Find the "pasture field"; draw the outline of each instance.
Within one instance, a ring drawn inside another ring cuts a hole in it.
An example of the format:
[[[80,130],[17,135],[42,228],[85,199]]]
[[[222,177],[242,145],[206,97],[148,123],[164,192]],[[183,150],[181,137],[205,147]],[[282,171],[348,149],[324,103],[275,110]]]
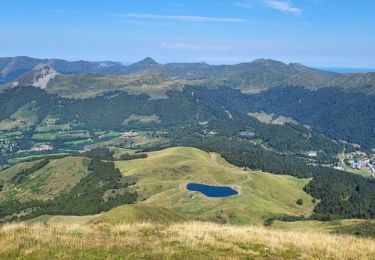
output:
[[[7,120],[0,121],[0,131],[10,131],[18,129],[22,129],[26,126],[24,122],[15,120]]]
[[[298,232],[314,232],[331,233],[350,234],[355,235],[375,238],[375,220],[355,219],[341,219],[343,220],[325,221],[318,221],[314,220],[304,221],[286,222],[282,221],[273,221],[272,227],[279,229],[286,230],[292,230]]]
[[[188,218],[193,219],[205,220],[236,224],[262,223],[270,217],[285,215],[297,216],[310,214],[315,204],[312,201],[312,197],[304,192],[303,188],[309,180],[296,178],[288,176],[279,176],[267,173],[255,171],[246,171],[228,163],[217,154],[205,152],[195,148],[179,147],[149,153],[147,158],[128,161],[117,161],[116,165],[125,176],[134,176],[138,182],[131,188],[139,193],[139,203],[144,204],[164,207]],[[223,198],[209,198],[199,193],[192,193],[186,190],[186,184],[190,181],[215,185],[227,185],[239,191],[239,195]],[[296,205],[298,198],[304,201],[303,205]]]
[[[51,124],[45,125],[47,124],[42,124],[38,126],[37,126],[35,130],[36,133],[54,132],[57,131],[67,131],[71,129],[71,128],[70,124]]]
[[[19,131],[11,131],[13,132],[8,132],[2,133],[0,134],[0,138],[3,139],[9,138],[17,136],[21,136],[23,133]]]
[[[144,124],[156,123],[160,123],[161,122],[158,116],[154,115],[146,116],[141,116],[133,114],[130,117],[124,120],[123,125],[127,125],[131,122],[136,122]]]
[[[159,224],[169,224],[188,220],[186,218],[163,207],[131,204],[129,205],[123,205],[115,208],[109,211],[93,215],[79,216],[48,215],[43,215],[26,221],[27,223],[32,224],[42,223],[47,224],[78,224],[82,225],[87,224],[112,224],[110,225],[119,224],[152,223]]]
[[[23,122],[28,126],[34,125],[37,120],[38,116],[37,115],[37,111],[40,109],[37,107],[37,103],[34,101],[31,102],[21,107],[13,114],[12,114],[10,118],[14,120],[17,120]]]
[[[57,139],[61,139],[69,141],[75,141],[81,139],[86,139],[90,137],[90,135],[88,131],[82,130],[76,130],[56,131],[52,131],[48,132],[42,132],[34,133],[32,137],[32,140],[37,141],[53,141]]]
[[[166,224],[184,221],[187,219],[184,217],[167,209],[162,207],[142,205],[123,205],[101,214],[90,220],[91,223],[107,223],[111,224],[138,223],[142,223],[146,222],[151,223]]]

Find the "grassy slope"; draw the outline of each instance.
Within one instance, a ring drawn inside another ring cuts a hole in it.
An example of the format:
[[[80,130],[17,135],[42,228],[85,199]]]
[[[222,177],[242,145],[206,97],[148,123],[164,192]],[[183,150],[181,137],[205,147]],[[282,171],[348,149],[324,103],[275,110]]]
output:
[[[35,199],[38,200],[45,200],[54,198],[57,195],[62,192],[68,191],[76,185],[87,173],[87,160],[83,157],[67,157],[65,158],[52,160],[45,166],[41,169],[33,173],[29,176],[25,178],[19,183],[15,183],[11,181],[12,177],[14,176],[22,170],[29,168],[36,164],[39,161],[27,162],[23,162],[15,165],[1,172],[0,173],[0,178],[5,184],[5,188],[0,194],[0,199],[5,200],[12,199],[16,199],[20,201],[27,201]]]
[[[24,121],[32,125],[33,124],[36,122],[37,118],[37,112],[38,110],[37,103],[34,101],[31,102],[25,105],[20,108],[12,115],[11,114],[11,119],[16,119],[22,121]]]
[[[161,207],[141,205],[124,205],[104,213],[92,219],[91,222],[96,223],[108,223],[112,224],[127,223],[139,223],[146,222],[157,223],[161,223],[165,224],[168,223],[172,223],[187,220],[183,217],[165,208]]]
[[[129,161],[122,161],[116,162],[116,166],[121,170],[124,175],[138,177],[138,181],[135,187],[139,194],[143,204],[166,207],[184,216],[195,219],[222,221],[236,224],[259,223],[272,216],[279,215],[296,215],[309,214],[313,206],[312,198],[302,190],[308,181],[294,178],[289,176],[278,176],[266,173],[254,171],[245,171],[228,163],[217,154],[204,152],[193,148],[172,148],[161,151],[150,153],[148,158]],[[240,191],[239,195],[226,198],[208,198],[196,192],[194,200],[189,198],[189,193],[186,189],[186,184],[191,181],[200,182],[210,184],[229,185]],[[298,206],[295,201],[301,197],[305,202],[303,206]]]
[[[141,150],[147,148],[151,148],[156,146],[167,145],[168,143],[168,139],[161,137],[153,137],[145,132],[138,132],[138,136],[126,138],[119,137],[111,138],[113,139],[103,141],[89,145],[86,148],[91,150],[92,149],[105,146],[110,148],[110,149],[115,151],[115,158],[118,158],[121,154],[126,153],[133,153],[130,151]],[[122,148],[118,149],[118,147],[127,147],[124,149]],[[121,135],[119,133],[115,135]]]
[[[169,90],[181,90],[185,81],[168,79],[160,76],[150,74],[137,74],[126,76],[108,76],[92,74],[81,74],[79,75],[59,75],[49,82],[46,90],[51,93],[52,93],[71,98],[85,98],[101,94],[105,92],[119,90],[127,91],[128,93],[139,94],[145,93],[150,95],[153,98],[166,98],[165,92]]]
[[[100,214],[83,216],[60,216],[44,215],[27,221],[27,223],[36,224],[34,223],[57,224],[78,224],[80,225],[92,223],[122,224],[125,223],[149,223],[168,224],[187,220],[184,217],[172,211],[162,207],[142,205],[123,205],[106,212]]]
[[[277,229],[291,230],[299,232],[316,232],[331,233],[335,233],[339,232],[343,230],[347,230],[352,229],[354,233],[358,228],[358,226],[369,224],[375,226],[375,220],[355,219],[344,219],[342,220],[327,221],[325,222],[312,220],[310,221],[297,221],[293,222],[273,221],[272,227],[279,228]],[[375,236],[375,233],[370,235]],[[368,234],[363,234],[366,235]]]
[[[238,227],[227,225],[220,225],[209,223],[192,222],[167,225],[142,224],[128,225],[40,225],[9,224],[0,228],[0,259],[7,259],[129,259],[262,259],[266,258],[275,259],[371,259],[375,254],[375,241],[370,239],[363,239],[347,236],[276,230],[253,226],[246,226]]]
[[[287,123],[293,123],[297,124],[297,122],[293,119],[289,117],[280,116],[276,116],[276,118],[274,113],[270,114],[268,114],[264,112],[256,112],[250,113],[249,111],[248,115],[255,118],[260,121],[264,123],[269,124],[283,125]]]
[[[79,216],[73,216],[53,215],[43,215],[26,221],[26,223],[31,224],[42,224],[40,223],[51,225],[83,225],[87,224],[93,219],[101,215],[99,214],[95,215]]]
[[[29,127],[35,124],[38,118],[37,117],[37,113],[38,109],[37,105],[35,101],[33,101],[19,108],[15,113],[11,115],[10,119],[0,121],[0,131],[8,131],[17,129],[21,129],[25,130]]]
[[[25,170],[32,167],[41,161],[42,160],[35,160],[33,161],[29,161],[31,162],[26,161],[18,163],[7,168],[6,168],[0,172],[0,181],[4,182],[2,183],[10,181],[12,177],[23,170]]]

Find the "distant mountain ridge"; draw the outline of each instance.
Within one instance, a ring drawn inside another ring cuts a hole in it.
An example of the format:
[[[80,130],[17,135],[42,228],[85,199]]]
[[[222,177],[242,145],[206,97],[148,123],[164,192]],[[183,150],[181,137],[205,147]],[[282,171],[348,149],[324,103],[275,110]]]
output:
[[[109,74],[116,74],[123,69],[124,65],[119,62],[105,61],[98,62],[80,61],[68,61],[60,59],[42,59],[32,58],[24,56],[19,56],[17,57],[0,58],[0,84],[7,83],[15,80],[23,74],[34,69],[38,65],[42,64],[46,64],[50,66],[59,73],[66,74],[94,73]]]
[[[0,84],[12,82],[20,82],[19,78],[25,74],[35,69],[36,66],[43,64],[50,66],[57,73],[65,75],[88,74],[101,74],[109,76],[140,74],[154,74],[171,79],[186,80],[207,80],[207,85],[214,86],[223,85],[241,89],[244,92],[254,93],[274,87],[285,86],[301,86],[310,89],[318,89],[324,87],[335,87],[374,94],[375,92],[375,73],[359,73],[343,74],[312,68],[296,63],[291,63],[287,64],[282,62],[269,59],[258,59],[248,63],[243,63],[232,65],[210,65],[206,63],[173,63],[161,64],[148,57],[136,63],[126,66],[119,62],[104,61],[100,62],[78,61],[68,61],[56,59],[38,59],[26,57],[16,57],[12,58],[0,58]],[[25,85],[34,85],[35,81],[25,82]]]

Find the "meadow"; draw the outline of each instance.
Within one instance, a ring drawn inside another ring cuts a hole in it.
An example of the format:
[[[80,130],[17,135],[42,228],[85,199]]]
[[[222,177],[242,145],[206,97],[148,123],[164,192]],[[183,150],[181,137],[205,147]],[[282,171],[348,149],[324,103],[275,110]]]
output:
[[[280,259],[374,259],[375,251],[375,241],[370,239],[356,238],[352,236],[327,234],[308,232],[285,231],[270,229],[259,226],[240,226],[222,225],[205,222],[184,222],[167,225],[160,225],[148,223],[110,225],[106,224],[94,224],[86,225],[72,224],[46,225],[40,224],[28,225],[24,223],[14,224],[8,224],[0,228],[0,259],[137,259]]]
[[[219,155],[215,153],[208,153],[198,149],[186,147],[177,147],[149,153],[147,158],[127,161],[116,161],[116,167],[121,171],[123,175],[137,179],[137,183],[130,188],[138,193],[140,204],[164,207],[191,219],[207,220],[235,224],[262,223],[270,217],[285,215],[295,216],[310,215],[314,206],[313,198],[303,191],[303,187],[308,183],[310,179],[299,179],[289,176],[280,176],[258,171],[245,170],[228,163]],[[195,182],[213,185],[228,185],[239,191],[239,195],[223,198],[209,198],[198,192],[190,193],[186,188],[187,182]],[[305,202],[301,206],[295,202],[300,198]]]

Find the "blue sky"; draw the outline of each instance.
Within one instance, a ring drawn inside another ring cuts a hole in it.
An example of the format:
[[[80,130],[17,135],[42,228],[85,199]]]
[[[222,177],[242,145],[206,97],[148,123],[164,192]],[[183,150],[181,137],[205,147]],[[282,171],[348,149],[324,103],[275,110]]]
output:
[[[0,0],[0,56],[9,56],[24,55],[45,58],[62,58],[70,60],[112,60],[130,63],[149,56],[160,62],[186,61],[193,62],[205,61],[212,64],[230,64],[249,61],[258,58],[270,58],[287,62],[298,62],[317,67],[375,67],[375,1],[370,0],[205,0],[48,0]]]

